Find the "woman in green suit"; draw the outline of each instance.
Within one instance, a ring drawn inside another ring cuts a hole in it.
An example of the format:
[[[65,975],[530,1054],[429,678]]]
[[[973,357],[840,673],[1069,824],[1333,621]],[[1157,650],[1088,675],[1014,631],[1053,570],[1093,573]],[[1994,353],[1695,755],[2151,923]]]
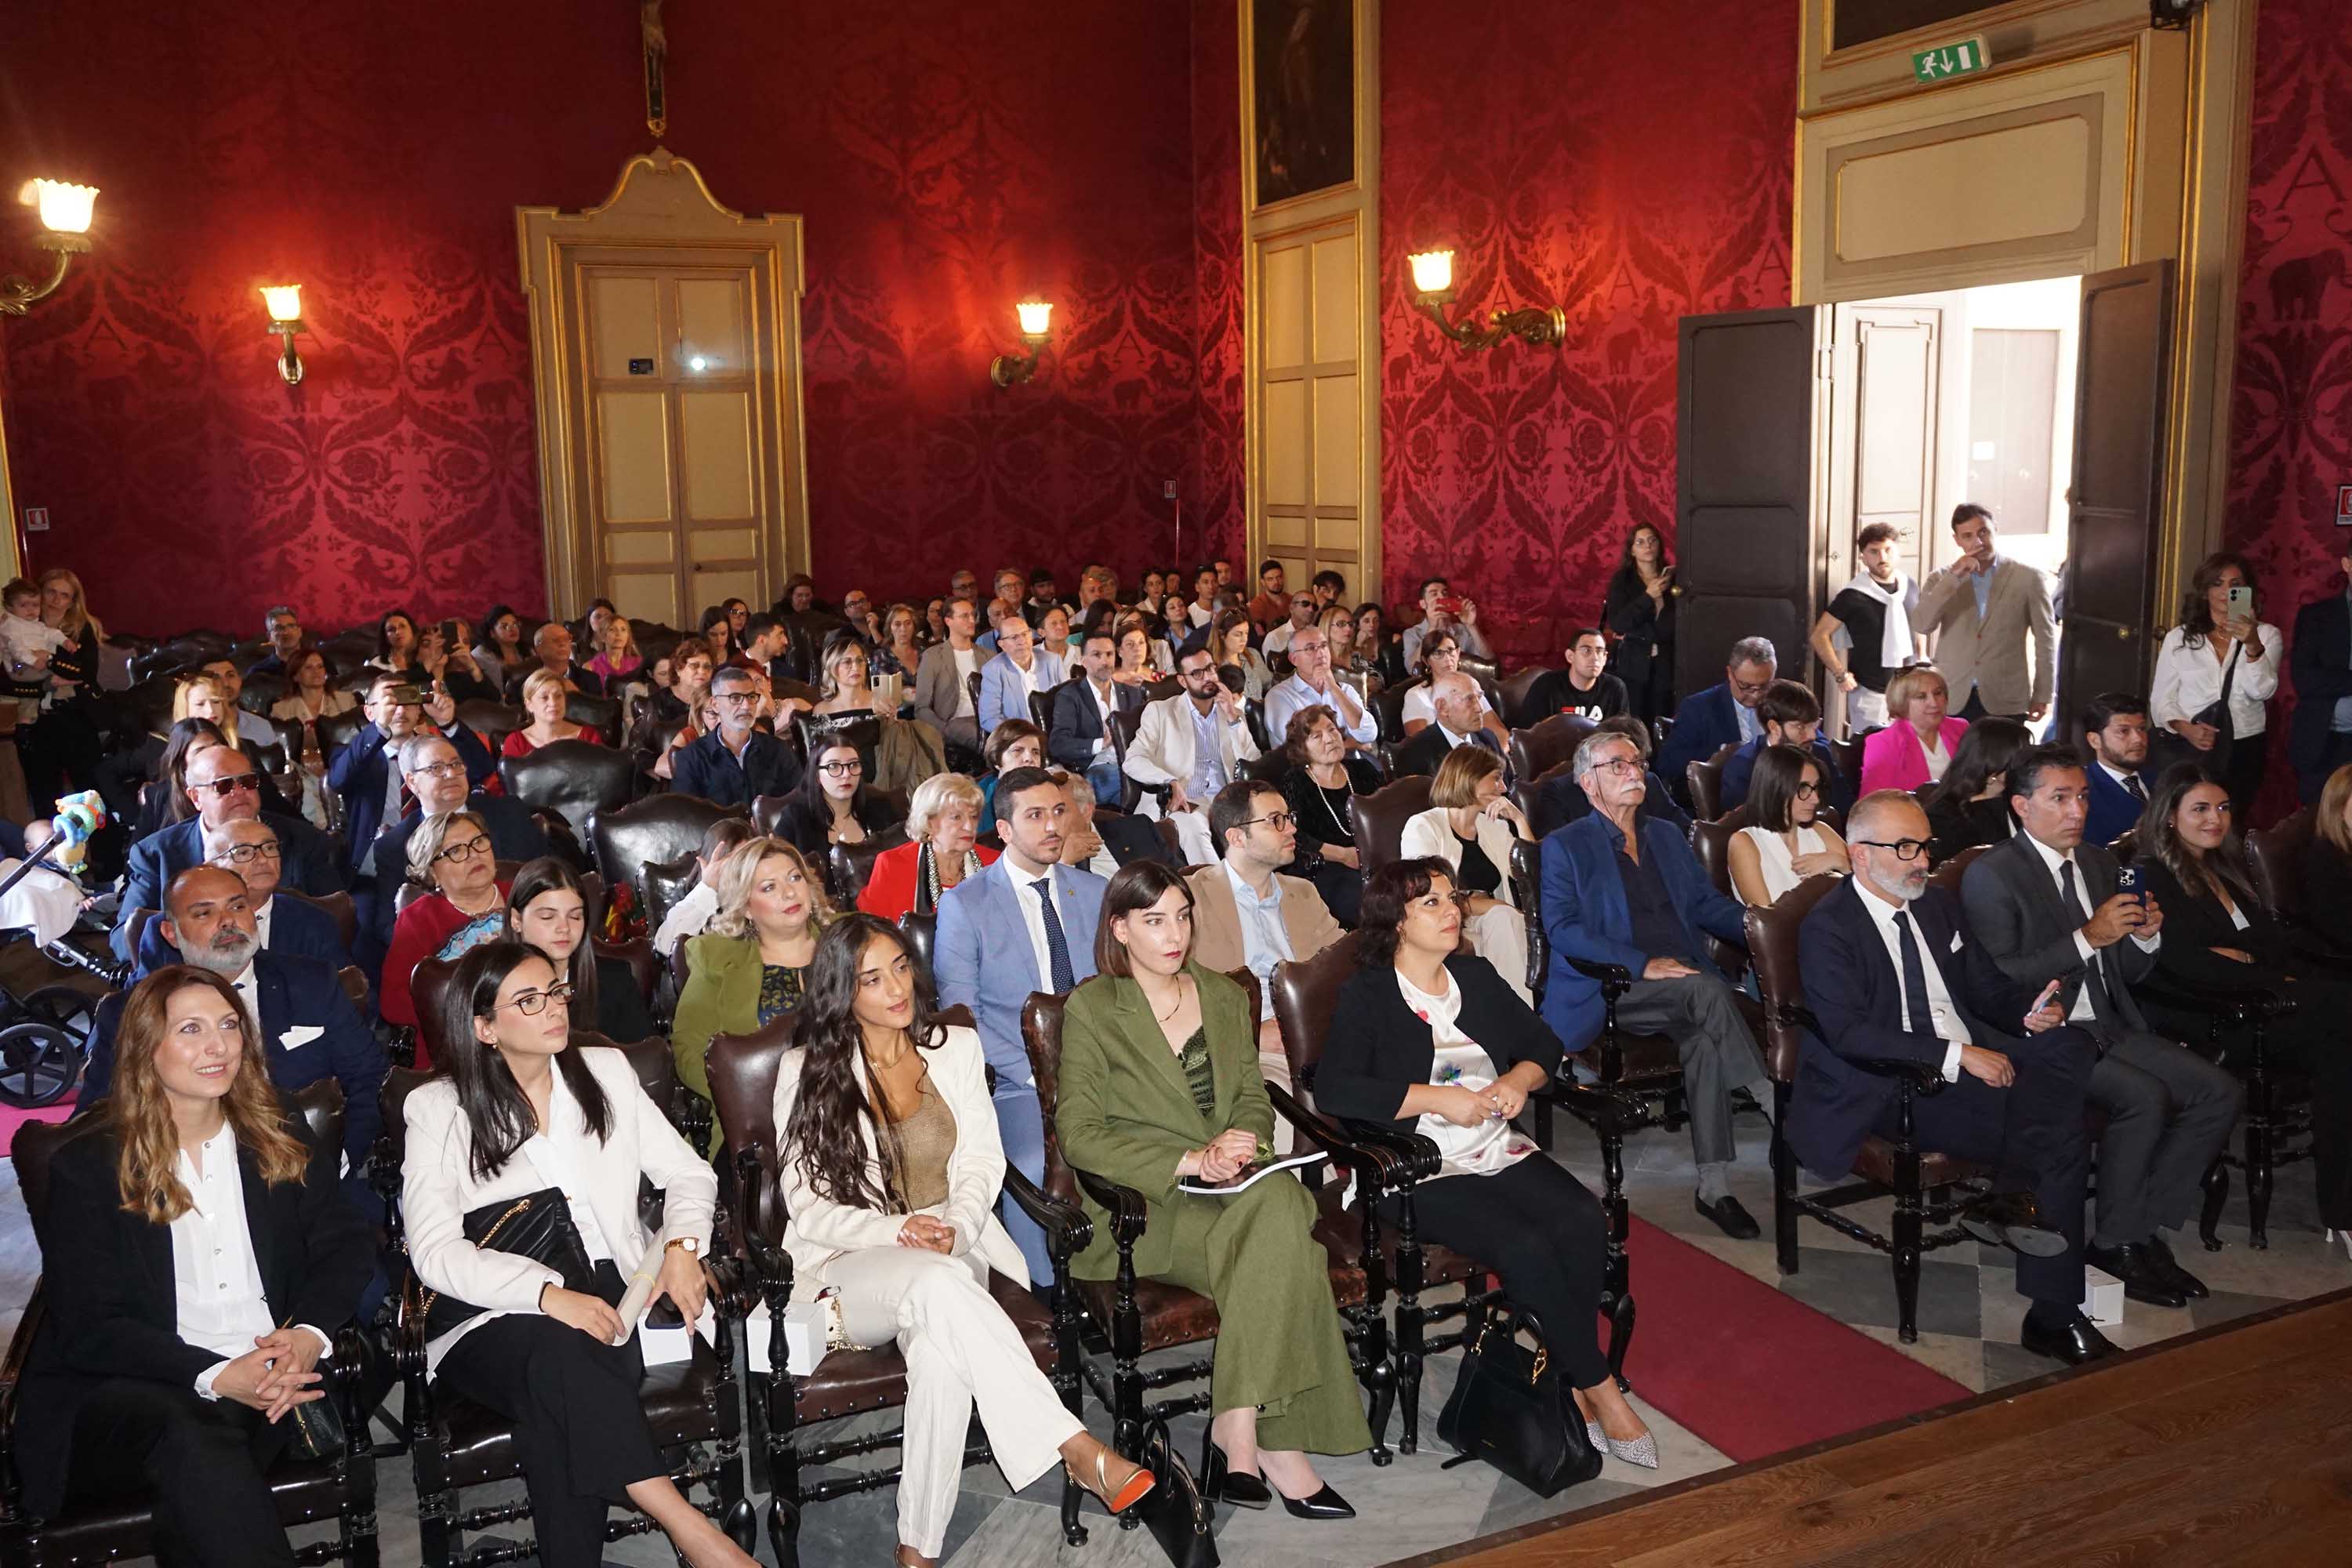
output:
[[[1214,1452],[1205,1487],[1231,1505],[1264,1509],[1277,1492],[1290,1514],[1309,1519],[1352,1518],[1353,1510],[1316,1472],[1308,1453],[1348,1454],[1370,1447],[1370,1437],[1328,1282],[1327,1254],[1310,1234],[1318,1211],[1309,1192],[1286,1173],[1269,1176],[1232,1197],[1180,1193],[1179,1180],[1226,1181],[1272,1149],[1274,1113],[1258,1068],[1255,1023],[1245,991],[1225,976],[1191,963],[1193,897],[1175,868],[1139,860],[1110,879],[1097,935],[1097,974],[1067,998],[1055,1128],[1066,1161],[1143,1194],[1148,1225],[1134,1251],[1137,1273],[1212,1297],[1222,1318],[1211,1383]],[[1118,1266],[1108,1217],[1088,1199],[1095,1239],[1071,1264],[1078,1278],[1110,1279]]]
[[[799,1005],[819,934],[831,915],[819,879],[800,851],[782,839],[755,837],[729,857],[718,879],[718,909],[706,933],[686,942],[688,974],[676,1009],[670,1038],[681,1081],[699,1096],[710,1097],[705,1058],[714,1035],[751,1033]]]

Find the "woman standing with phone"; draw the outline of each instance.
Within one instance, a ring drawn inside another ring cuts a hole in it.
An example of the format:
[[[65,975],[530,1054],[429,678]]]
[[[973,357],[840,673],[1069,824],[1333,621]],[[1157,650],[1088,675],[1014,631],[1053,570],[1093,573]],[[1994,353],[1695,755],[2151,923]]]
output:
[[[2241,555],[2217,552],[2199,565],[2185,601],[2179,624],[2166,634],[2157,659],[2150,689],[2150,721],[2156,732],[2156,761],[2164,765],[2189,760],[2227,788],[2236,819],[2243,822],[2264,778],[2268,704],[2277,689],[2284,640],[2277,626],[2256,619],[2256,588],[2251,567]]]

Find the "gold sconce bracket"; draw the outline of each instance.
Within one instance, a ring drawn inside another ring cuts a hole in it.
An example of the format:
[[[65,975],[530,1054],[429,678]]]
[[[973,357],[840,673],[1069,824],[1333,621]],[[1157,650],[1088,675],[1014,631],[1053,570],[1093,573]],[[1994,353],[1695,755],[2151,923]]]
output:
[[[1453,300],[1453,250],[1416,252],[1407,258],[1414,285],[1416,303],[1447,338],[1469,351],[1487,350],[1514,336],[1532,346],[1559,346],[1565,339],[1565,315],[1562,307],[1532,307],[1511,310],[1497,309],[1490,313],[1488,325],[1482,329],[1469,321],[1450,321],[1444,310]]]
[[[1050,340],[1051,303],[1031,298],[1015,306],[1022,341],[1029,347],[1026,356],[999,354],[991,363],[991,380],[1001,389],[1028,381],[1034,375],[1042,350]]]

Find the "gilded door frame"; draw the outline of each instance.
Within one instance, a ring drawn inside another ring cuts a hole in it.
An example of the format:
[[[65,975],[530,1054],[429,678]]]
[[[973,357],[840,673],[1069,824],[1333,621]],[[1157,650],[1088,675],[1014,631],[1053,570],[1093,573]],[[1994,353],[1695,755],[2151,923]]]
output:
[[[597,592],[598,558],[584,498],[575,493],[572,455],[588,434],[575,388],[583,369],[573,363],[564,324],[576,310],[568,294],[567,251],[576,247],[638,250],[651,262],[664,251],[751,251],[765,295],[767,320],[751,324],[775,346],[772,363],[759,380],[760,483],[774,500],[775,536],[762,541],[763,597],[771,597],[790,574],[809,570],[810,556],[799,308],[804,286],[802,219],[796,215],[744,216],[717,202],[693,163],[657,148],[627,160],[604,203],[574,214],[551,207],[517,207],[516,219],[523,285],[530,313],[533,381],[549,611],[559,618],[578,616]]]

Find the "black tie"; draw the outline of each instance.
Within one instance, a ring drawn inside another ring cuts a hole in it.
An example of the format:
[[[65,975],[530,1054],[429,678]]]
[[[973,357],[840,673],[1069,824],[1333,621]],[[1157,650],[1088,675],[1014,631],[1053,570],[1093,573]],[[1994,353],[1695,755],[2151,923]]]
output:
[[[1894,918],[1899,937],[1909,1033],[1929,1037],[1936,1035],[1922,952],[1916,938],[1908,911],[1897,911]]]
[[[2136,802],[2145,806],[2148,798],[2143,781],[2137,773],[2125,775],[2125,788]]]
[[[2091,990],[2094,1016],[2103,1020],[2107,1016],[2109,1006],[2099,954],[2095,950],[2086,963],[2085,986]],[[2082,912],[2084,906],[2078,891],[2075,863],[2070,858],[2061,863],[2061,888],[2069,916]]]
[[[1066,933],[1054,903],[1051,874],[1028,885],[1040,899],[1051,971],[1051,989],[1055,994],[1066,995],[1076,986]]]

